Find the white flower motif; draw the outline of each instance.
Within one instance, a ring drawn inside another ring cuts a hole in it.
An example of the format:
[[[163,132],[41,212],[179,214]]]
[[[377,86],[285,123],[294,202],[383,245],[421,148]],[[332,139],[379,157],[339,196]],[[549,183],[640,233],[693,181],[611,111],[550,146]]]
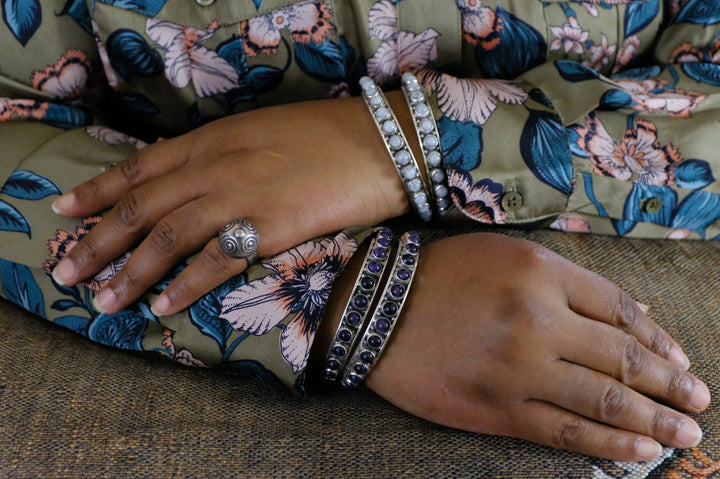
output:
[[[587,40],[589,34],[588,30],[584,30],[579,26],[575,17],[569,17],[567,22],[560,27],[556,26],[551,27],[551,31],[558,38],[552,42],[550,50],[558,50],[564,47],[565,54],[572,51],[578,54],[582,54],[584,49],[583,43]]]
[[[617,45],[608,45],[607,37],[602,33],[602,40],[600,44],[595,44],[590,47],[591,54],[591,58],[583,62],[584,65],[599,71],[602,66],[607,65],[615,53]]]

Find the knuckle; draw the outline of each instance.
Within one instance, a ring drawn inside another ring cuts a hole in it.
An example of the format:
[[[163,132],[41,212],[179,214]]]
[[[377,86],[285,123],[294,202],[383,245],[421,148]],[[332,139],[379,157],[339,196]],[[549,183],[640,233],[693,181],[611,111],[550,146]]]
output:
[[[119,164],[119,168],[122,175],[126,182],[132,186],[137,186],[140,182],[142,175],[142,170],[140,166],[139,156],[139,152],[134,152],[125,160]]]
[[[674,434],[672,421],[670,419],[667,414],[663,412],[660,408],[656,408],[653,413],[650,425],[650,431],[647,431],[654,437],[661,437],[664,433],[669,431],[672,434]]]
[[[165,290],[165,292],[172,303],[178,303],[182,302],[182,299],[187,297],[191,295],[193,290],[192,286],[187,278],[184,277],[184,275],[180,275],[172,281],[171,285]]]
[[[617,295],[612,309],[615,325],[623,330],[628,331],[632,329],[637,322],[638,317],[635,304],[631,297],[622,290],[618,289]]]
[[[581,420],[577,418],[569,418],[560,423],[553,432],[551,439],[552,443],[552,446],[562,449],[569,449],[571,448],[581,441],[584,434],[583,426]]]
[[[671,345],[662,331],[657,329],[652,333],[652,337],[650,343],[650,349],[662,357],[667,357],[671,349]]]
[[[114,278],[115,287],[120,293],[128,291],[134,291],[139,285],[138,277],[135,271],[126,267]]]
[[[102,200],[104,196],[102,192],[101,186],[96,177],[90,180],[84,184],[80,193],[84,196],[88,197],[92,201]]]
[[[72,255],[76,260],[81,256],[92,261],[98,257],[99,253],[99,249],[96,244],[93,240],[92,237],[86,236],[72,248]]]
[[[171,253],[177,246],[179,242],[179,238],[174,227],[168,221],[160,221],[153,230],[150,236],[151,243],[156,251],[164,255]]]
[[[132,191],[121,198],[115,207],[118,220],[127,227],[134,227],[139,224],[142,216],[136,195]]]
[[[669,377],[667,391],[670,397],[680,397],[684,399],[689,399],[691,395],[693,387],[693,381],[686,372],[678,368],[674,368]]]
[[[626,400],[621,387],[617,384],[610,384],[603,393],[602,398],[599,404],[598,418],[604,422],[609,422],[619,416],[626,407]]]
[[[624,350],[621,374],[621,380],[627,384],[642,374],[645,368],[646,356],[642,346],[634,336],[629,336]]]

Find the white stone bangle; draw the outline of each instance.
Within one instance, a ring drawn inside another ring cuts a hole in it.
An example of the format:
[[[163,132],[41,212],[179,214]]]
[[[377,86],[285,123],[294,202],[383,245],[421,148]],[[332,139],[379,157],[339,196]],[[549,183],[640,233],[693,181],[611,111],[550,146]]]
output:
[[[402,74],[402,90],[413,117],[417,136],[421,146],[428,180],[430,184],[429,190],[431,199],[435,204],[437,214],[441,216],[445,215],[452,204],[445,172],[442,166],[442,157],[439,133],[436,122],[416,77],[410,72]]]
[[[412,208],[422,220],[429,221],[432,217],[432,210],[429,200],[428,190],[420,171],[416,160],[393,112],[384,94],[371,78],[365,76],[360,79],[359,84],[363,90],[362,96],[372,115],[378,129],[383,137],[384,143],[393,160],[401,179],[407,196]]]

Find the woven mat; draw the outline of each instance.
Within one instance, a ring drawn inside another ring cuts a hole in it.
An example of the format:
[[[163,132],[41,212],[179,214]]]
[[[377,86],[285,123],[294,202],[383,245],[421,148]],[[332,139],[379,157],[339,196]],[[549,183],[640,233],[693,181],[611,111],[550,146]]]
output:
[[[709,410],[696,418],[706,435],[698,450],[672,451],[655,469],[623,465],[542,447],[519,440],[470,434],[434,425],[400,411],[366,389],[355,393],[336,392],[303,400],[289,397],[250,380],[217,372],[183,367],[157,357],[116,351],[94,343],[30,315],[3,301],[0,307],[0,477],[326,477],[349,478],[436,477],[552,477],[604,478],[683,477],[720,477],[720,243],[643,241],[569,235],[547,231],[504,233],[529,238],[613,280],[652,309],[653,315],[685,348],[693,364],[691,371],[707,382],[715,399]]]

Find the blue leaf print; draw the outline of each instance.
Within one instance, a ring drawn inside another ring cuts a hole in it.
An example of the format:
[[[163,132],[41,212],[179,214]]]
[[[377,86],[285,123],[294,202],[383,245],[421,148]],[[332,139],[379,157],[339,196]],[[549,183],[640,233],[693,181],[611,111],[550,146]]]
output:
[[[682,70],[690,77],[700,83],[706,83],[713,86],[720,86],[720,65],[708,63],[686,63],[682,65]]]
[[[71,129],[88,125],[91,123],[91,115],[84,110],[79,108],[55,104],[50,103],[46,114],[42,120],[43,123],[56,127],[64,129]]]
[[[649,0],[647,1],[630,3],[626,6],[624,21],[624,34],[625,38],[629,37],[639,32],[647,27],[660,12],[660,0]]]
[[[611,219],[611,223],[619,236],[623,236],[627,234],[632,231],[637,224],[637,221]]]
[[[79,306],[77,302],[72,300],[66,299],[61,299],[52,303],[51,309],[59,311],[66,311],[71,308]]]
[[[112,315],[98,314],[88,328],[88,337],[94,341],[98,342],[105,345],[128,350],[142,350],[142,340],[148,324],[148,319],[139,311],[133,308],[129,308]]]
[[[242,38],[234,34],[230,38],[219,44],[216,50],[219,56],[226,60],[231,65],[232,65],[240,76],[244,75],[248,70],[248,66],[244,49]]]
[[[225,351],[227,341],[233,331],[228,321],[219,317],[221,310],[222,299],[230,292],[246,283],[246,276],[243,273],[232,278],[209,293],[205,295],[191,306],[189,310],[189,315],[191,323],[198,327],[201,333],[213,339],[218,345],[221,352]]]
[[[30,239],[31,237],[31,228],[26,218],[16,209],[11,205],[1,200],[0,201],[0,231],[21,232],[27,234]]]
[[[692,230],[697,232],[704,236],[704,231],[708,226],[716,221],[720,216],[720,197],[716,194],[698,190],[691,193],[682,200],[673,218],[671,225],[674,228],[682,228]]]
[[[585,190],[586,195],[598,210],[598,215],[603,217],[607,217],[609,216],[603,205],[598,201],[594,192],[592,177],[590,173],[586,172],[582,172],[583,182],[584,182]]]
[[[29,200],[38,200],[51,195],[62,194],[62,191],[50,180],[27,170],[17,170],[10,175],[0,192],[12,197]]]
[[[588,159],[590,157],[589,153],[578,145],[578,141],[580,138],[580,136],[574,128],[578,125],[574,125],[566,128],[566,132],[571,153],[582,158]]]
[[[502,28],[498,33],[500,40],[498,45],[488,50],[480,46],[476,47],[475,52],[476,60],[484,77],[491,78],[514,79],[524,72],[544,62],[546,58],[547,44],[542,34],[529,25],[498,6],[496,10],[496,16],[502,23]]]
[[[242,375],[256,379],[263,383],[276,389],[282,390],[289,392],[287,387],[272,371],[267,369],[262,363],[254,360],[236,360],[221,363],[218,367],[225,370],[230,370],[238,372]]]
[[[465,123],[451,120],[446,117],[442,117],[437,123],[440,136],[441,145],[443,156],[443,163],[447,167],[469,171],[474,169],[481,165],[483,147],[482,126],[471,122]]]
[[[45,311],[43,294],[35,281],[29,268],[23,265],[0,259],[0,282],[5,297],[12,302],[28,311],[41,317],[45,318]]]
[[[89,34],[93,34],[90,14],[85,0],[67,0],[66,3],[61,12],[56,14],[58,16],[68,15],[84,30]]]
[[[554,65],[562,78],[571,82],[579,82],[589,80],[599,79],[599,74],[594,70],[578,62],[570,60],[555,60]]]
[[[613,88],[605,92],[599,101],[598,108],[604,110],[615,110],[631,106],[633,103],[632,96],[625,91]]]
[[[685,161],[676,167],[675,173],[677,185],[682,188],[695,189],[700,189],[705,187],[715,181],[710,166],[707,161],[696,159],[691,159]]]
[[[261,7],[264,0],[253,0],[254,3],[256,7],[256,10],[259,10]]]
[[[532,88],[528,93],[529,98],[535,101],[548,108],[553,109],[554,107],[552,103],[545,93],[541,90],[537,88]]]
[[[565,129],[560,119],[556,114],[545,111],[531,109],[529,117],[523,129],[520,139],[520,149],[524,162],[537,178],[564,194],[569,195],[572,191],[573,185],[574,171],[568,146],[568,140]]]
[[[41,24],[41,7],[38,0],[2,0],[2,14],[3,20],[8,27],[15,38],[24,46],[25,46]]]
[[[674,23],[689,23],[707,26],[720,22],[720,3],[716,0],[690,0],[673,20]]]
[[[96,0],[102,2],[100,3],[110,4],[120,8],[131,10],[148,16],[155,16],[163,7],[168,0]]]
[[[119,29],[112,32],[107,39],[106,46],[110,62],[114,70],[126,80],[133,76],[149,77],[161,74],[164,70],[164,62],[159,52],[152,48],[142,36],[133,30],[125,29]]]
[[[677,204],[677,193],[672,189],[668,187],[644,184],[635,182],[631,191],[626,199],[623,216],[625,220],[641,222],[650,222],[664,226],[670,226],[673,214]],[[647,213],[643,208],[644,201],[651,198],[659,198],[662,202],[662,207],[657,213]]]
[[[88,318],[81,317],[77,316],[70,315],[62,317],[53,320],[53,323],[69,329],[85,336],[87,336],[87,328],[90,321]]]
[[[629,69],[618,73],[611,76],[611,78],[626,79],[644,80],[654,78],[658,76],[662,73],[662,67],[655,65],[657,66],[645,67],[641,67]]]
[[[277,87],[282,81],[284,74],[281,69],[268,65],[256,65],[251,67],[248,73],[248,80],[251,85],[254,92],[258,94],[268,93]]]
[[[158,114],[160,111],[148,98],[141,94],[137,93],[127,94],[122,95],[122,100],[123,104],[128,111],[135,116],[142,117],[152,116]]]
[[[335,83],[344,80],[347,74],[342,50],[339,45],[329,40],[325,40],[322,44],[318,45],[313,42],[309,42],[306,46],[295,41],[295,55],[297,63],[301,70],[316,79],[325,82]]]

